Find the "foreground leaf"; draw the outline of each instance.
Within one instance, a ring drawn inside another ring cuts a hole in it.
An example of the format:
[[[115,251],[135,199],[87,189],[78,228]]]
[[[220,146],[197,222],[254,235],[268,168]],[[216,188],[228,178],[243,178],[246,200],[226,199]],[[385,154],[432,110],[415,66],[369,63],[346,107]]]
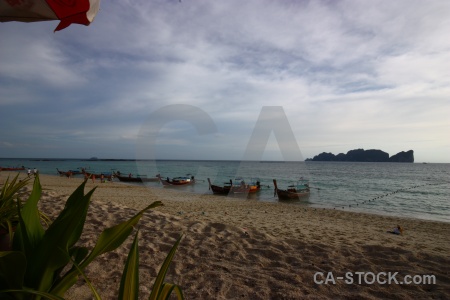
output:
[[[127,260],[122,276],[119,291],[119,299],[127,300],[138,299],[139,291],[139,258],[138,235],[139,231],[137,231],[132,245],[128,255]]]
[[[74,268],[76,268],[82,276],[87,284],[91,290],[91,291],[93,294],[95,299],[97,300],[101,300],[101,298],[97,291],[96,291],[94,287],[90,281],[84,273],[79,267],[76,261],[74,260],[72,260],[72,261]]]
[[[127,221],[120,224],[104,230],[101,234],[94,248],[85,261],[81,264],[83,268],[87,266],[95,257],[104,253],[114,250],[122,244],[129,235],[133,229],[133,226],[137,224],[137,223],[145,212],[150,209],[158,206],[162,205],[162,201],[156,201],[151,204],[139,212],[133,217]]]
[[[42,238],[41,242],[35,250],[32,256],[28,260],[29,264],[26,280],[26,285],[31,288],[35,288],[44,291],[49,291],[53,285],[55,272],[59,272],[59,270],[70,262],[69,250],[69,246],[83,229],[85,218],[89,205],[90,199],[94,189],[85,195],[72,202],[66,206],[57,218],[49,227]],[[84,187],[85,181],[77,190],[75,193]]]
[[[177,295],[178,299],[184,299],[184,297],[183,295],[180,287],[174,284],[168,283],[163,283],[163,285],[157,299],[160,300],[170,299],[169,298],[174,290],[175,291]]]
[[[39,176],[36,176],[33,184],[33,188],[31,193],[27,201],[22,208],[18,207],[21,221],[16,232],[17,237],[16,238],[19,244],[13,245],[13,250],[18,250],[25,245],[20,242],[25,242],[27,250],[35,249],[41,241],[45,231],[40,221],[41,220],[39,211],[37,205],[41,197],[42,190],[39,179]],[[28,252],[30,253],[26,253],[27,260],[33,251]],[[25,232],[26,230],[26,235],[22,236]],[[27,239],[24,241],[23,239]]]
[[[104,253],[115,250],[117,248],[125,241],[133,229],[133,227],[139,220],[142,216],[144,212],[152,208],[162,205],[161,201],[156,201],[151,204],[142,210],[129,220],[110,228],[105,229],[100,235],[94,248],[84,261],[80,263],[80,269],[83,270],[98,256]],[[68,287],[70,282],[73,282],[74,278],[78,278],[79,273],[75,270],[72,270],[65,275],[63,279],[54,286],[51,292],[61,296]]]
[[[0,295],[4,293],[8,294],[9,293],[14,293],[27,294],[39,296],[43,297],[44,299],[55,300],[64,300],[64,298],[48,293],[31,289],[25,288],[24,288],[20,290],[12,289],[4,290],[0,291]],[[24,298],[27,299],[29,299],[29,297]]]
[[[164,261],[163,265],[161,267],[156,279],[149,298],[151,300],[163,299],[167,299],[174,288],[174,286],[169,285],[166,283],[164,283],[165,277],[170,266],[170,264],[175,254],[182,237],[182,234],[174,245]],[[177,289],[178,299],[184,299],[182,292],[181,294],[181,289]]]
[[[12,180],[8,177],[2,187],[0,191],[0,229],[5,232],[9,234],[9,243],[11,246],[13,239],[15,227],[19,224],[18,208],[16,207],[21,206],[21,202],[18,196],[18,194],[22,188],[24,188],[29,183],[29,177],[22,180],[18,180],[19,172]]]
[[[26,269],[26,259],[23,253],[18,251],[8,251],[4,252],[0,251],[0,288],[4,288],[8,287],[14,289],[19,289],[23,287],[23,281]],[[11,272],[12,269],[15,272]]]

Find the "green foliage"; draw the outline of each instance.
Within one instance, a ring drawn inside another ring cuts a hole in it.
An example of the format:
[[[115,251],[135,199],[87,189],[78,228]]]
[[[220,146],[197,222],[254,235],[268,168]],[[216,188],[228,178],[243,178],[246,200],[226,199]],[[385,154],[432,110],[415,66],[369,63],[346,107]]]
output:
[[[0,229],[7,233],[9,233],[12,239],[13,226],[14,228],[19,222],[17,206],[20,202],[18,197],[18,193],[22,188],[26,186],[29,180],[27,179],[20,181],[18,179],[19,173],[10,181],[9,176],[0,191]]]
[[[128,256],[120,285],[119,294],[119,299],[125,299],[127,300],[138,299],[139,287],[139,276],[138,269],[139,263],[138,236],[138,232],[137,232]],[[181,235],[172,248],[161,267],[153,286],[153,288],[149,298],[151,300],[159,300],[168,299],[174,290],[179,300],[184,298],[181,288],[177,285],[164,282],[165,277],[182,237]]]
[[[184,299],[182,292],[179,286],[172,284],[164,282],[165,277],[169,268],[171,262],[175,254],[177,248],[180,242],[182,237],[180,237],[172,248],[165,260],[158,274],[156,279],[149,299],[168,299],[173,291],[175,291],[179,299]]]
[[[76,245],[82,234],[91,197],[95,188],[84,195],[85,181],[76,189],[68,199],[63,210],[51,225],[45,230],[40,221],[40,217],[37,205],[41,195],[41,186],[37,175],[28,201],[22,207],[18,207],[19,222],[13,242],[12,251],[0,252],[0,296],[9,299],[62,299],[66,291],[76,283],[80,275],[84,277],[91,288],[95,297],[100,298],[83,273],[84,269],[97,257],[102,254],[116,249],[126,240],[145,211],[163,204],[159,201],[154,202],[139,212],[132,218],[113,227],[105,229],[100,235],[92,250]],[[122,278],[120,289],[120,299],[137,299],[138,281],[138,257],[137,234],[130,251]],[[156,280],[153,290],[158,289],[158,294],[150,299],[167,299],[170,294],[167,286],[171,286],[170,292],[175,290],[180,300],[184,298],[178,286],[163,283],[164,278],[180,240],[178,240],[166,259]]]
[[[18,181],[19,173],[11,180],[8,177],[2,188],[0,192],[0,231],[4,234],[8,234],[10,239],[8,244],[10,245],[12,241],[14,234],[14,229],[18,226],[19,222],[19,213],[20,209],[23,204],[19,196],[20,190],[24,188],[29,182],[31,178],[29,177]],[[47,224],[48,222],[48,217],[36,209],[37,217],[38,222],[42,221]]]

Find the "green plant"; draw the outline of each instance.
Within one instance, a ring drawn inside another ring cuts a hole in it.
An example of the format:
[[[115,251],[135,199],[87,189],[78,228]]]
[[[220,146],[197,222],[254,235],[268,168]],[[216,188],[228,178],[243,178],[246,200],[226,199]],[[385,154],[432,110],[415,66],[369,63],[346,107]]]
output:
[[[50,226],[45,230],[40,221],[37,205],[41,195],[41,187],[38,176],[36,176],[31,194],[23,207],[17,206],[19,217],[19,223],[13,240],[12,251],[0,252],[0,294],[2,298],[11,299],[41,299],[42,297],[50,299],[62,299],[66,291],[76,283],[80,275],[86,278],[82,271],[98,256],[115,249],[121,245],[130,234],[144,212],[152,208],[162,205],[160,201],[154,202],[139,212],[132,218],[115,226],[105,229],[100,235],[94,247],[91,251],[84,247],[75,245],[82,233],[91,197],[95,188],[84,195],[85,181],[69,196],[64,208]],[[130,297],[130,291],[135,290],[135,282],[132,286],[129,278],[136,277],[136,268],[138,268],[137,238],[135,238],[123,275],[120,294],[121,299],[137,299],[137,297]],[[161,285],[165,292],[170,285],[162,282],[171,260],[180,240],[178,240],[166,259],[154,285],[151,298],[155,289],[161,290]],[[176,291],[179,298],[183,298],[181,291],[176,285],[172,290]],[[159,296],[150,299],[167,299],[160,292]],[[99,298],[93,287],[94,297]],[[89,280],[85,279],[89,285]]]
[[[121,280],[119,292],[119,299],[138,299],[139,285],[139,278],[138,269],[139,263],[138,238],[138,232],[137,232],[130,250]],[[179,286],[169,283],[164,282],[165,276],[178,246],[181,240],[181,235],[172,248],[161,267],[159,272],[155,280],[152,291],[149,297],[150,300],[163,299],[168,299],[172,292],[175,291],[179,299],[185,299]]]
[[[18,180],[19,172],[12,180],[8,177],[3,186],[0,192],[0,236],[2,243],[0,249],[9,249],[11,246],[14,231],[19,222],[19,216],[17,206],[22,204],[19,195],[20,190],[24,188],[29,182],[29,177],[22,180]]]
[[[12,239],[12,234],[13,228],[18,224],[19,220],[17,208],[18,193],[22,188],[26,186],[28,182],[28,178],[19,182],[18,179],[19,173],[10,181],[9,176],[3,186],[0,192],[0,226],[1,230],[5,232],[10,234]]]

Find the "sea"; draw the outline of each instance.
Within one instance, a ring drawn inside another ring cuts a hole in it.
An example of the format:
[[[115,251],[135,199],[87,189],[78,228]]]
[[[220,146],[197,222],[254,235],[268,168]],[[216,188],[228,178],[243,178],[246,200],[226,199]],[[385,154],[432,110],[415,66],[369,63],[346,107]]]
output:
[[[220,186],[229,181],[261,181],[261,192],[239,199],[243,201],[261,201],[278,203],[280,201],[274,195],[273,179],[277,180],[278,187],[283,189],[302,180],[307,180],[312,190],[309,198],[291,202],[289,204],[318,208],[324,208],[446,222],[450,222],[450,164],[430,163],[381,163],[359,162],[311,162],[249,161],[163,160],[123,160],[59,159],[0,159],[0,167],[24,166],[32,169],[36,168],[41,174],[57,175],[57,169],[64,171],[85,168],[91,172],[108,173],[119,171],[123,174],[143,175],[149,177],[155,177],[158,173],[164,178],[169,177],[194,176],[197,184],[175,187],[188,193],[205,194],[213,194],[209,189],[208,177],[213,184]],[[155,188],[165,188],[158,182],[151,182],[144,185]]]

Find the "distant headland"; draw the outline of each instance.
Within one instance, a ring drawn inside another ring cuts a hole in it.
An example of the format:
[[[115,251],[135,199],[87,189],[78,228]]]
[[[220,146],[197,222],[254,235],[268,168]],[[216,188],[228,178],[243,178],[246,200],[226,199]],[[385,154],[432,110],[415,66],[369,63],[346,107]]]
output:
[[[381,150],[372,149],[370,150],[358,149],[347,151],[347,154],[341,153],[337,155],[330,153],[324,152],[311,158],[306,159],[306,161],[333,161],[356,162],[397,162],[414,163],[414,150],[404,151],[400,152],[390,157],[389,154]]]

